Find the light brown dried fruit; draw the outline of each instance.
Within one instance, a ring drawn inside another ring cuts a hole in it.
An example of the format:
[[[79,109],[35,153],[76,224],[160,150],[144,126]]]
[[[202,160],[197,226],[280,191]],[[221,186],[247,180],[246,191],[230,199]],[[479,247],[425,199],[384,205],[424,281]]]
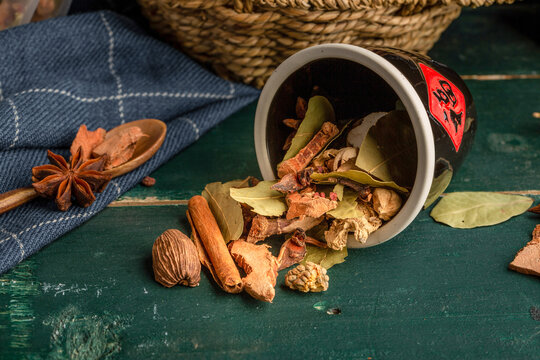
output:
[[[70,152],[72,156],[76,153],[79,148],[81,148],[81,158],[85,161],[89,159],[95,147],[99,145],[104,141],[106,133],[105,129],[99,128],[94,131],[89,131],[85,125],[81,125],[72,144],[70,148]]]
[[[401,198],[395,191],[383,188],[375,188],[372,193],[373,195],[372,199],[373,205],[374,210],[378,213],[380,218],[388,222],[392,217],[396,215],[402,205],[402,201]]]
[[[328,290],[329,280],[326,269],[317,264],[308,261],[305,265],[302,264],[291,270],[285,275],[285,285],[294,290],[297,290],[303,292],[320,292]]]
[[[243,286],[244,290],[254,298],[262,301],[271,302],[276,294],[274,288],[276,284],[278,263],[276,258],[268,251],[269,245],[257,245],[241,240],[235,240],[230,242],[229,246],[229,250],[233,258],[237,263],[246,273],[246,277],[242,278]]]
[[[279,265],[278,270],[279,271],[288,267],[294,264],[301,262],[304,258],[306,254],[306,233],[302,229],[298,229],[293,233],[292,237],[285,241],[281,247],[277,260]]]
[[[278,169],[278,175],[280,178],[289,173],[296,173],[305,168],[310,163],[314,156],[318,154],[324,147],[339,131],[336,125],[330,122],[325,122],[320,129],[306,146],[299,151],[295,156],[279,164]]]
[[[309,230],[322,222],[324,218],[322,217],[318,218],[306,217],[302,219],[294,219],[290,220],[281,218],[274,219],[265,217],[257,214],[253,219],[247,240],[249,243],[255,243],[263,240],[270,236],[289,233],[294,231],[297,229],[301,229],[305,231]]]
[[[286,216],[287,219],[293,219],[298,217],[302,218],[306,216],[315,218],[319,218],[327,212],[336,208],[338,204],[338,202],[329,198],[323,197],[324,193],[310,192],[306,193],[294,193],[288,194],[286,198],[288,209]]]
[[[509,264],[509,269],[525,274],[532,275],[540,276],[540,224],[538,224],[533,231],[532,236],[532,240],[528,242],[526,246],[521,249],[516,255],[514,260]]]
[[[194,287],[199,285],[200,279],[201,266],[196,248],[192,241],[185,235],[177,229],[168,229],[156,239],[153,245],[152,251],[153,267],[155,280],[166,287],[171,287],[177,284]]]
[[[144,136],[146,136],[139,127],[133,126],[121,131],[120,131],[108,137],[106,136],[105,141],[95,148],[92,153],[94,157],[99,157],[107,154],[107,161],[105,165],[105,169],[110,169],[121,165],[131,159],[135,150],[138,140]]]

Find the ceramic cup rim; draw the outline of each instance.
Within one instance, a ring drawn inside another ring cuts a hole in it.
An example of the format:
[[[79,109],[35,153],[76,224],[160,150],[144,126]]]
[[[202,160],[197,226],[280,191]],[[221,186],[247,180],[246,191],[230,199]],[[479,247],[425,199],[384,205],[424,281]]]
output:
[[[328,58],[350,60],[368,68],[380,76],[395,92],[402,102],[411,120],[417,143],[418,159],[415,181],[408,200],[394,218],[370,235],[366,243],[362,244],[353,240],[349,236],[348,247],[353,248],[369,247],[380,244],[389,240],[406,228],[416,217],[421,210],[427,198],[433,179],[435,160],[435,150],[434,139],[429,118],[422,101],[412,85],[398,69],[383,57],[367,49],[358,46],[345,44],[325,44],[314,46],[297,52],[279,65],[269,78],[263,89],[258,102],[255,116],[254,133],[255,147],[258,164],[264,180],[275,180],[268,152],[266,130],[267,117],[274,97],[282,84],[289,76],[302,67],[311,62]]]

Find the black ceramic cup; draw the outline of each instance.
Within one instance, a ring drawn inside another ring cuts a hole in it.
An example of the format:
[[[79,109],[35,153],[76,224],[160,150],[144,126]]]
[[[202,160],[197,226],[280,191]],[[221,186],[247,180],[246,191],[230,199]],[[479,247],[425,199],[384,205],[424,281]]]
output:
[[[370,236],[365,244],[349,241],[348,247],[366,247],[379,244],[396,236],[412,222],[425,204],[433,201],[446,189],[454,173],[462,163],[472,144],[476,127],[476,112],[471,94],[462,79],[450,68],[423,55],[392,48],[365,48],[343,44],[324,44],[305,49],[288,58],[275,70],[263,89],[257,107],[255,121],[255,144],[258,163],[264,180],[275,179],[277,164],[282,160],[284,153],[282,146],[290,131],[282,123],[282,119],[294,117],[295,102],[298,96],[309,98],[315,86],[334,102],[337,119],[361,118],[373,112],[392,111],[398,102],[408,114],[413,129],[417,147],[416,172],[413,185],[406,202],[398,214]]]

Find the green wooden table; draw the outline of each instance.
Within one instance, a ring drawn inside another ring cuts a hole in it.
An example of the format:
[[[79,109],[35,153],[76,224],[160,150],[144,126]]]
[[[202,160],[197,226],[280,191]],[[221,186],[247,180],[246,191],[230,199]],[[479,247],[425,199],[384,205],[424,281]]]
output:
[[[540,306],[540,279],[506,270],[515,253],[527,242],[540,217],[527,213],[498,226],[466,230],[453,229],[434,222],[426,210],[394,240],[373,248],[350,252],[346,262],[329,270],[331,281],[328,292],[308,295],[283,289],[283,272],[279,277],[274,304],[261,303],[244,294],[232,296],[221,291],[204,272],[199,288],[175,287],[167,290],[152,279],[151,250],[154,239],[168,227],[190,232],[185,216],[187,199],[200,192],[208,182],[259,175],[253,144],[253,122],[254,104],[238,112],[155,172],[157,183],[153,188],[136,187],[98,215],[0,277],[0,359],[72,358],[85,359],[116,357],[125,359],[216,358],[290,358],[361,359],[414,358],[531,359],[540,357],[540,322],[534,313]],[[482,190],[527,193],[539,201],[540,129],[540,99],[540,38],[536,24],[540,5],[529,2],[512,6],[467,10],[448,30],[429,55],[457,70],[466,79],[477,105],[479,126],[474,148],[447,191]]]

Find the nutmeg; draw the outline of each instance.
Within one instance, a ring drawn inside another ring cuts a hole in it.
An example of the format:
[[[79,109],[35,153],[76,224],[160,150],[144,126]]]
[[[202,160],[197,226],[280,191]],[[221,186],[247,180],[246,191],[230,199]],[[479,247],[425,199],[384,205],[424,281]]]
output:
[[[166,287],[171,287],[177,284],[194,287],[199,285],[201,268],[198,255],[197,250],[191,239],[178,230],[174,229],[167,230],[156,239],[153,245],[152,251],[153,267],[155,280]]]

